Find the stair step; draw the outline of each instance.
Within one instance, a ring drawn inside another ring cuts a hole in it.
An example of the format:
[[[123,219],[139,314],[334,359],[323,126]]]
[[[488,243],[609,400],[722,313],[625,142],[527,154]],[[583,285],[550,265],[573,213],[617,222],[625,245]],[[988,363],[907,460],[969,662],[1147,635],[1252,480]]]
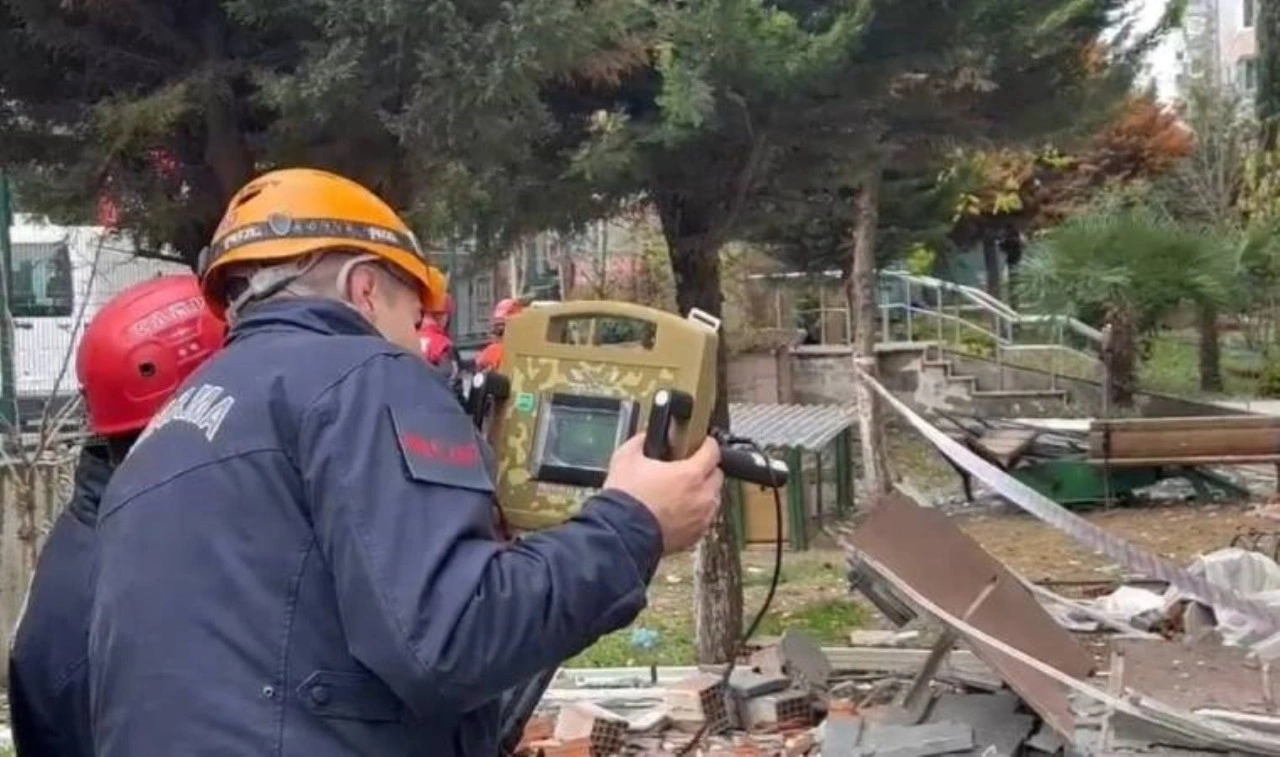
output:
[[[1065,400],[1069,394],[1064,390],[977,390],[972,393],[974,397],[982,397],[1012,399],[1023,398],[1052,398]]]
[[[908,352],[927,352],[938,347],[937,343],[929,341],[891,341],[889,342],[876,342],[875,349],[875,353]]]
[[[946,378],[947,381],[957,383],[965,383],[969,384],[973,391],[977,392],[977,377],[968,375],[948,375]]]

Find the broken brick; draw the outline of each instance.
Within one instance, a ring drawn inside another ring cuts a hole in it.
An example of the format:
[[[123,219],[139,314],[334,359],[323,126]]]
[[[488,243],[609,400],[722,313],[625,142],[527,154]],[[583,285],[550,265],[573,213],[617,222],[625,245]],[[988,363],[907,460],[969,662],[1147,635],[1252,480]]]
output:
[[[530,752],[535,755],[541,755],[541,757],[594,757],[589,739],[584,738],[565,741],[551,739],[533,742],[528,745]]]
[[[518,749],[529,745],[533,742],[546,741],[553,737],[555,725],[555,719],[548,715],[535,715],[526,724]]]
[[[583,702],[569,704],[559,713],[554,732],[554,738],[566,744],[573,741],[584,740],[589,744],[589,753],[594,756],[617,754],[625,748],[628,730],[628,720],[597,705]]]
[[[726,686],[719,676],[700,673],[678,682],[667,689],[664,700],[668,714],[675,726],[686,731],[697,731],[706,725],[706,733],[713,734],[722,732],[728,728],[730,719],[726,698],[727,694]]]
[[[805,691],[793,689],[788,691],[751,698],[745,702],[742,711],[742,725],[746,730],[754,732],[766,732],[787,729],[794,729],[807,727],[812,724],[812,707],[810,695]]]

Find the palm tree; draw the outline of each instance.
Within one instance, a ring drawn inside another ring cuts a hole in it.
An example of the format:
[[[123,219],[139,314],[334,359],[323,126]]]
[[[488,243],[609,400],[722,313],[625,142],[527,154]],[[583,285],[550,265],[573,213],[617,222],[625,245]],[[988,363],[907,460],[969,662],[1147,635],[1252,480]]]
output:
[[[1108,369],[1108,398],[1115,408],[1133,406],[1140,339],[1154,331],[1166,316],[1183,304],[1195,304],[1201,312],[1213,314],[1227,300],[1236,274],[1235,257],[1228,238],[1207,227],[1179,223],[1167,214],[1131,196],[1107,195],[1036,241],[1019,277],[1025,299],[1042,311],[1078,317],[1099,327],[1110,326],[1110,338],[1102,357]]]

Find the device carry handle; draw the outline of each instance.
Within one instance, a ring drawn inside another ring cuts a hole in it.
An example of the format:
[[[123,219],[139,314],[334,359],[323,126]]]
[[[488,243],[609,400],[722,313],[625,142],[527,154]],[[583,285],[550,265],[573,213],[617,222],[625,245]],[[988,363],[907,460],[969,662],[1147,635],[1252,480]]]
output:
[[[566,324],[597,319],[614,319],[639,323],[652,328],[650,348],[659,352],[678,347],[678,344],[667,344],[683,329],[687,328],[690,321],[675,314],[632,303],[584,300],[559,303],[553,308],[533,308],[524,311],[517,317],[522,325],[522,338],[535,340],[542,345],[555,345],[567,353],[592,353],[598,345],[584,345],[560,341]],[[712,328],[705,320],[695,319],[696,323]]]
[[[662,389],[656,392],[652,400],[649,418],[646,428],[643,450],[646,457],[669,462],[672,457],[670,435],[674,425],[687,422],[692,415],[693,399],[688,393],[677,390]]]
[[[721,455],[720,466],[726,477],[770,488],[781,488],[786,485],[789,477],[789,469],[785,462],[750,450],[730,447],[722,444],[720,451]]]

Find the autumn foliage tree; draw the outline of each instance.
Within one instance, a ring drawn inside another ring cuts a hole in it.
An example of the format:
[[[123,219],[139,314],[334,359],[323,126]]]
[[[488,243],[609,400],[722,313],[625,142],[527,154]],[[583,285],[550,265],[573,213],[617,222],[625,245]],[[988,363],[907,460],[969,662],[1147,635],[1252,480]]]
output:
[[[1195,139],[1176,110],[1159,104],[1151,93],[1128,97],[1114,117],[1075,152],[1065,153],[1049,146],[1040,150],[1012,149],[977,151],[959,155],[957,162],[974,177],[974,188],[961,194],[955,212],[953,239],[958,245],[983,244],[989,291],[1000,296],[1000,252],[1011,278],[1015,276],[1027,235],[1056,225],[1080,209],[1102,191],[1167,175],[1194,151]]]

